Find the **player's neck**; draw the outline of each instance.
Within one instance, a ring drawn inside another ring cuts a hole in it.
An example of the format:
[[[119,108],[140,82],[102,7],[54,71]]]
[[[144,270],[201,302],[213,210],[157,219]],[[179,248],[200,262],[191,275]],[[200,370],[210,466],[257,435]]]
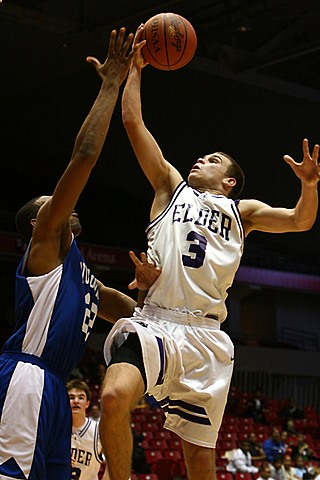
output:
[[[208,192],[209,193],[213,195],[220,195],[227,196],[225,192],[217,190],[208,188],[198,188],[197,190],[201,192],[202,193]]]
[[[82,430],[82,429],[85,425],[87,420],[86,416],[77,416],[75,419],[73,416],[72,429],[75,430]]]

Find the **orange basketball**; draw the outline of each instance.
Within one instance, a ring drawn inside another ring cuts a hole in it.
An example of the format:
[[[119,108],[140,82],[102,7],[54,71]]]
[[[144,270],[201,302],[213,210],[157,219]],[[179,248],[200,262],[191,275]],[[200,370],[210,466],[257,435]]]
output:
[[[190,22],[180,15],[173,13],[160,13],[150,18],[145,24],[143,39],[146,39],[147,43],[142,49],[142,53],[145,59],[149,64],[158,69],[167,71],[172,70],[176,70],[183,67],[188,64],[193,57],[195,53],[197,45],[197,39],[195,31]]]

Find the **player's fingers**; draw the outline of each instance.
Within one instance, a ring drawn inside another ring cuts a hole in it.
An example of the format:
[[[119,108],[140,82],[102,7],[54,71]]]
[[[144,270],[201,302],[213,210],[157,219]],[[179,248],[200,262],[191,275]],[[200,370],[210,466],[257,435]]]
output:
[[[125,56],[126,56],[131,45],[134,37],[133,33],[130,33],[127,38],[125,43],[122,49],[122,55]]]
[[[142,263],[147,265],[148,263],[148,261],[147,256],[145,252],[141,252],[140,256]]]
[[[133,251],[129,251],[129,255],[131,259],[136,266],[138,266],[142,265],[142,263],[139,259],[134,253]]]
[[[305,159],[307,157],[310,158],[310,154],[309,149],[308,141],[305,137],[305,139],[303,139],[303,155]]]
[[[144,28],[144,24],[140,24],[135,34],[134,39],[134,44],[138,43],[140,41],[142,33]]]
[[[96,57],[88,56],[86,59],[86,60],[88,63],[93,65],[96,70],[101,66],[101,64],[98,59],[94,58]]]
[[[315,144],[313,150],[312,155],[312,159],[316,162],[318,162],[319,152],[319,145],[317,144]]]
[[[300,165],[300,163],[295,162],[295,161],[292,157],[288,155],[284,155],[283,158],[284,161],[288,164],[289,164],[292,169],[296,169],[294,168]]]
[[[118,55],[121,51],[124,39],[125,31],[125,27],[121,27],[118,34],[115,45],[115,51]]]
[[[109,45],[108,52],[108,56],[109,58],[114,55],[115,50],[115,46],[117,34],[117,31],[113,29],[110,35]]]
[[[133,281],[128,284],[128,289],[132,290],[137,288],[137,282],[135,278]]]

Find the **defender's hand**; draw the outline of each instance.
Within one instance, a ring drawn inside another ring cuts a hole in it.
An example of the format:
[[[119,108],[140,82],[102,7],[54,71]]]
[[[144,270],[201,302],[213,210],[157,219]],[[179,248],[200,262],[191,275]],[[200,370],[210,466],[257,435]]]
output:
[[[135,265],[135,278],[128,286],[129,289],[133,289],[137,288],[140,290],[148,290],[157,279],[161,272],[161,268],[154,265],[154,263],[149,261],[146,254],[143,251],[140,255],[141,260],[135,255],[133,251],[129,251],[129,255],[131,259]]]

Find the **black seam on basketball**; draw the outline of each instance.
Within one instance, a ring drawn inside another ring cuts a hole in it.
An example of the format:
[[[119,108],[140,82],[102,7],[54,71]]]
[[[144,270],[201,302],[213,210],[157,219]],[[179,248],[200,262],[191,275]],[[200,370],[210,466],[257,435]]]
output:
[[[167,66],[167,65],[160,62],[158,58],[155,56],[153,54],[150,48],[149,49],[148,40],[147,42],[146,46],[150,56],[153,60],[158,66],[164,67],[165,70]],[[151,35],[148,35],[148,39],[152,36],[149,31],[152,27],[152,23],[150,27],[148,30],[145,34],[145,38],[147,38],[147,34],[149,34]],[[152,47],[152,40],[151,43],[151,49]]]
[[[167,33],[166,29],[167,23],[167,14],[165,14],[164,21],[164,37],[165,47],[165,51],[167,62],[167,69],[170,70],[170,62],[168,53],[167,38]]]

